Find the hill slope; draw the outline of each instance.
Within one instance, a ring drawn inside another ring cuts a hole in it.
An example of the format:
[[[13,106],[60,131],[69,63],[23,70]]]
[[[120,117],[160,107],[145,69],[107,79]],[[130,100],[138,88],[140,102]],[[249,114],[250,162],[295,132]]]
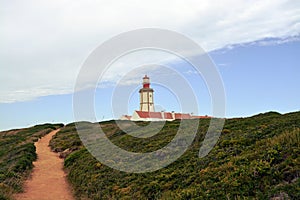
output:
[[[44,125],[39,125],[29,128],[0,132],[0,200],[11,199],[13,193],[21,192],[23,189],[23,183],[29,174],[33,166],[32,162],[36,160],[37,157],[34,142],[43,136],[60,127],[64,125],[61,124],[42,124]]]
[[[205,158],[199,159],[198,154],[199,148],[207,129],[209,122],[208,118],[201,120],[196,139],[192,145],[180,159],[165,168],[155,172],[142,174],[133,174],[116,171],[98,162],[82,145],[73,123],[63,127],[51,141],[51,148],[58,152],[64,151],[61,155],[66,158],[64,164],[68,174],[68,179],[73,186],[78,199],[84,198],[95,199],[216,199],[237,199],[245,197],[261,199],[269,199],[275,197],[294,199],[300,199],[300,112],[291,113],[283,115],[273,112],[247,118],[231,119],[226,120],[223,132],[215,148]],[[177,132],[180,121],[167,122],[161,132],[151,138],[139,139],[127,135],[118,128],[114,121],[100,123],[112,142],[125,149],[137,152],[147,152],[155,150],[167,144]],[[142,126],[148,124],[144,122],[137,122]]]

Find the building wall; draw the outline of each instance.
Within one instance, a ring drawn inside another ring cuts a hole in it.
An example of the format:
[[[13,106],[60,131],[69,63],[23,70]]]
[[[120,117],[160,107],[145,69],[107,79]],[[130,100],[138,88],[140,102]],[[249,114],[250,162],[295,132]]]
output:
[[[144,91],[140,93],[140,111],[150,112],[154,112],[154,110],[155,112],[154,107],[153,92],[151,91]]]

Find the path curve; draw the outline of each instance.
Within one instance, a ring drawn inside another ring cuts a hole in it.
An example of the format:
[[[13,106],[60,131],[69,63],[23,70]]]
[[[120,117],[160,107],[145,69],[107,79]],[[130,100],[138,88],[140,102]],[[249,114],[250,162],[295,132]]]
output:
[[[59,131],[59,129],[51,132],[45,136],[35,143],[38,158],[36,162],[33,162],[34,166],[31,176],[25,183],[25,192],[23,193],[16,194],[15,198],[18,200],[74,200],[70,188],[66,179],[66,175],[63,169],[63,159],[59,158],[57,153],[52,152],[49,146],[49,142],[53,136]]]

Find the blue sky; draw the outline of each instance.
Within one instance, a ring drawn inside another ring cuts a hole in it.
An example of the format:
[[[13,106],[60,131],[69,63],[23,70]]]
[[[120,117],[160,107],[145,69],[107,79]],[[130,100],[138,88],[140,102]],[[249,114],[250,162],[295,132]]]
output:
[[[300,110],[300,62],[299,58],[300,46],[300,5],[295,1],[279,1],[263,2],[230,1],[232,7],[220,7],[217,1],[174,1],[171,5],[164,1],[155,1],[122,5],[119,1],[78,1],[74,3],[67,1],[45,1],[41,2],[31,1],[10,1],[1,3],[1,23],[3,30],[0,34],[3,41],[0,50],[1,87],[0,100],[0,130],[29,126],[46,122],[57,122],[68,123],[74,121],[72,105],[72,93],[77,75],[83,62],[93,50],[104,41],[121,32],[139,28],[150,27],[164,28],[180,32],[197,42],[206,50],[220,72],[226,93],[226,117],[248,116],[262,112],[275,111],[284,113]],[[211,103],[209,94],[203,80],[187,70],[186,63],[179,61],[166,64],[175,68],[189,80],[199,102],[199,115],[211,114]],[[98,88],[95,94],[95,104],[97,120],[103,120],[113,118],[110,97],[113,87],[109,86]],[[155,91],[155,102],[168,111],[182,111],[175,97],[165,88],[153,83],[152,85]],[[133,110],[138,109],[138,90],[143,72],[151,75],[153,80],[164,74],[156,75],[154,71],[146,69],[131,76],[130,88],[134,88],[128,105],[127,114],[131,114]],[[115,76],[120,68],[116,67],[115,71],[108,75],[108,80],[113,83],[117,80]],[[122,64],[123,68],[135,61],[125,59]],[[132,14],[134,10],[139,10],[143,15]],[[193,108],[188,108],[182,112],[194,112]]]
[[[250,116],[258,113],[270,111],[277,111],[283,113],[300,110],[300,66],[300,61],[297,53],[300,49],[300,41],[294,41],[281,44],[263,46],[258,44],[250,44],[242,46],[237,46],[231,49],[222,49],[208,53],[218,67],[223,80],[226,93],[226,117]],[[1,113],[5,113],[1,121],[1,130],[18,127],[22,127],[47,122],[60,122],[67,123],[73,121],[72,98],[72,94],[65,94],[63,95],[53,95],[42,97],[29,101],[10,103],[1,103],[0,106]],[[99,89],[96,93],[96,113],[99,120],[112,118],[110,106],[110,97],[112,88]],[[168,111],[180,111],[178,103],[173,95],[164,88],[154,84],[153,87],[155,91],[155,103],[162,105]],[[200,104],[200,115],[211,114],[210,106],[210,97],[203,82],[198,91]],[[130,100],[128,111],[130,115],[134,109],[138,109],[138,91],[136,90]]]
[[[220,51],[212,52],[211,55],[215,62],[219,64],[219,68],[225,85],[227,98],[227,116],[247,116],[268,111],[277,111],[283,113],[300,110],[300,104],[299,100],[300,94],[300,62],[298,58],[298,53],[300,49],[300,41],[282,44],[263,46],[257,44],[241,47],[234,48],[221,54]]]

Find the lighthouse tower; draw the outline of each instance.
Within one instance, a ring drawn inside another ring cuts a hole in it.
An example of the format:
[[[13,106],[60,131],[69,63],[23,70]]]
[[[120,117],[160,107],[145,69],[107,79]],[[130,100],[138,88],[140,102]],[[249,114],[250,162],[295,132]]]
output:
[[[140,111],[149,112],[153,112],[155,111],[154,108],[153,94],[154,90],[151,88],[150,87],[150,79],[146,74],[143,78],[143,89],[142,87],[139,91],[140,95]]]

